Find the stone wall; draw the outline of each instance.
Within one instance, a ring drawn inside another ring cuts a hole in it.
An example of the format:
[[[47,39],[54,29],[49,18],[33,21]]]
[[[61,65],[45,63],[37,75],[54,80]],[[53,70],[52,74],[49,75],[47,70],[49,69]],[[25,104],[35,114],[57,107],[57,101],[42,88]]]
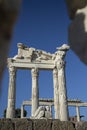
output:
[[[38,118],[38,120],[24,119],[0,119],[0,130],[87,130],[87,122],[81,122],[77,123],[69,122],[62,122],[58,120],[49,120],[43,119],[39,120]]]

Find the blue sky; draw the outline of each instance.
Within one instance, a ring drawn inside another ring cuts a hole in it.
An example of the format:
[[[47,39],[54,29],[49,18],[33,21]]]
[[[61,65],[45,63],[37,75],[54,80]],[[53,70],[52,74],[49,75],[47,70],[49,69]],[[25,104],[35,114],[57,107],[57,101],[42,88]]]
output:
[[[19,42],[23,43],[28,46],[47,51],[48,52],[53,53],[56,51],[56,47],[60,46],[65,43],[68,44],[68,27],[70,22],[67,11],[65,1],[63,0],[57,1],[59,0],[23,0],[20,12],[16,23],[14,28],[13,35],[11,42],[11,45],[9,53],[9,57],[12,57],[17,54],[17,43]],[[67,54],[66,59],[66,75],[67,95],[69,99],[79,99],[83,101],[87,101],[87,66],[82,63],[74,53],[70,50]],[[25,100],[29,100],[31,97],[31,74],[30,70],[18,70],[17,72],[16,87],[16,107],[20,107],[23,101]],[[52,72],[50,71],[40,71],[39,78],[39,82],[40,98],[53,98],[53,89]],[[8,84],[9,82],[9,77],[7,67],[4,74],[4,76],[2,86],[3,87],[1,100],[0,105],[0,117],[2,117],[3,113],[3,111],[7,106]],[[87,108],[81,108],[81,115],[83,115],[87,116]],[[73,108],[71,109],[70,110],[70,115],[75,115],[75,109]]]

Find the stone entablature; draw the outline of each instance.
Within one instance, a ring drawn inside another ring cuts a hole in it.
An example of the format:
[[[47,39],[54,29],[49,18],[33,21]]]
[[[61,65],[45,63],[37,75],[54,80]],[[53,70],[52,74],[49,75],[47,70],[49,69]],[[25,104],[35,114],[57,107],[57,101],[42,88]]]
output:
[[[18,55],[15,56],[14,59],[23,59],[21,60],[26,59],[31,62],[40,62],[44,60],[48,60],[46,61],[51,60],[52,60],[53,55],[50,53],[45,52],[47,51],[40,50],[30,47],[30,48],[26,46],[21,43],[18,43]]]
[[[42,50],[40,50],[33,48],[30,47],[30,48],[27,47],[21,43],[18,43],[18,54],[12,58],[8,58],[8,65],[11,64],[9,65],[17,67],[17,63],[21,63],[19,64],[26,63],[24,64],[29,63],[27,64],[31,63],[31,66],[29,66],[30,69],[33,63],[35,64],[39,64],[40,65],[39,66],[37,68],[40,66],[41,63],[42,65],[43,63],[43,70],[45,65],[44,64],[49,64],[49,65],[47,68],[48,70],[48,67],[49,67],[50,70],[50,66],[51,64],[52,65],[51,69],[52,69],[56,66],[54,66],[57,62],[58,60],[58,63],[61,58],[63,60],[65,56],[66,52],[69,48],[69,46],[65,44],[64,43],[61,47],[57,48],[57,51],[53,54],[47,52]],[[28,66],[24,66],[25,68]],[[19,68],[19,65],[18,66]],[[21,68],[21,65],[20,66]]]
[[[26,69],[26,68],[29,69],[33,68],[44,69],[51,70],[49,69],[53,70],[59,62],[59,65],[57,66],[61,66],[60,67],[64,65],[64,62],[63,61],[66,54],[66,52],[69,48],[69,46],[65,44],[64,43],[61,47],[57,48],[57,50],[54,54],[48,53],[45,51],[40,50],[33,48],[30,47],[30,48],[27,47],[21,43],[18,43],[18,54],[12,58],[8,58],[8,65],[13,66],[17,68]]]
[[[65,69],[65,63],[64,59],[66,55],[66,53],[69,49],[70,48],[68,45],[64,44],[60,47],[58,47],[56,52],[53,54],[47,52],[42,50],[34,49],[36,48],[27,47],[21,43],[19,43],[18,46],[18,54],[12,58],[8,58],[8,67],[10,71],[9,72],[9,85],[8,100],[7,115],[6,113],[7,118],[14,118],[15,103],[16,93],[15,91],[16,87],[15,81],[16,77],[16,71],[13,70],[22,69],[29,69],[31,70],[32,82],[32,114],[31,116],[35,117],[35,112],[38,110],[39,106],[39,89],[38,82],[39,74],[39,70],[49,70],[53,71],[53,75],[54,93],[54,101],[55,117],[56,119],[60,119],[62,121],[67,121],[68,119],[68,113],[67,96],[66,86]],[[12,68],[14,69],[11,69]]]

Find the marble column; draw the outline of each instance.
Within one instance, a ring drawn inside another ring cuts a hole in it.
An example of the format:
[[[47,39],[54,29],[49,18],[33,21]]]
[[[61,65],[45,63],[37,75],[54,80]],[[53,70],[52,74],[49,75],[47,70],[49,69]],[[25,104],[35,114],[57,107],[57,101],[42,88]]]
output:
[[[15,116],[15,101],[16,95],[15,97],[16,91],[16,68],[11,66],[9,68],[9,84],[8,97],[8,103],[6,115],[6,118],[14,118]]]
[[[21,108],[21,118],[25,117],[24,116],[24,105],[22,105]]]
[[[78,123],[80,120],[80,111],[78,106],[76,106],[76,109],[77,119]]]
[[[57,48],[58,50],[55,54],[55,67],[57,68],[58,78],[58,88],[59,102],[59,119],[62,121],[68,121],[68,110],[67,95],[66,84],[65,69],[65,63],[64,59],[66,55],[66,53],[69,49],[70,48],[67,44],[63,44],[62,46]]]
[[[59,100],[58,87],[58,75],[56,67],[53,71],[53,76],[54,90],[54,107],[55,115],[55,119],[59,119]]]
[[[60,115],[60,120],[63,121],[68,121],[68,110],[67,97],[66,86],[65,73],[65,62],[62,60],[61,59],[58,63],[57,67],[58,71],[58,78],[59,92],[59,102],[60,110],[60,114],[59,117]]]
[[[39,95],[38,82],[38,69],[37,68],[33,68],[31,72],[32,72],[32,115],[33,117],[39,105]]]

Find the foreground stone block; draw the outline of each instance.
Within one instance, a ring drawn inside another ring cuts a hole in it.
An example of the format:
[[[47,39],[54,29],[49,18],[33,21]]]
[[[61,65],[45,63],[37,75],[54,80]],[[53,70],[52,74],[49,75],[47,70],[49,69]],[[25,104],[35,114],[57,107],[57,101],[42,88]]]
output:
[[[87,0],[66,0],[66,2],[67,6],[70,19],[72,19],[70,26],[69,24],[68,33],[68,42],[70,46],[70,47],[80,59],[83,63],[87,64]]]
[[[1,119],[0,122],[0,130],[15,130],[15,129],[14,125],[11,120],[7,119]]]
[[[33,124],[34,122],[33,126],[33,130],[52,130],[52,126],[51,128],[52,124],[52,120],[39,119],[38,120],[34,120]]]
[[[20,6],[21,0],[0,0],[0,86],[1,84],[3,74],[4,70],[4,69],[7,63],[7,57],[10,45],[11,39],[12,37],[14,24],[17,18],[19,10],[20,10]],[[1,85],[0,87],[1,89]]]
[[[67,6],[68,12],[70,19],[74,19],[76,11],[79,9],[80,9],[84,8],[87,4],[87,0],[65,0]]]
[[[32,130],[32,121],[27,119],[17,119],[13,120],[14,123],[15,125],[15,130]]]
[[[62,122],[58,120],[55,120],[53,121],[52,130],[75,130],[73,123],[69,122]]]
[[[76,125],[76,130],[87,130],[87,122],[77,122]]]
[[[73,122],[67,121],[65,122],[66,121],[61,121],[56,119],[52,120],[53,119],[35,119],[37,120],[33,119],[32,120],[30,119],[0,119],[0,130],[87,130],[87,122],[79,121],[81,122]]]

